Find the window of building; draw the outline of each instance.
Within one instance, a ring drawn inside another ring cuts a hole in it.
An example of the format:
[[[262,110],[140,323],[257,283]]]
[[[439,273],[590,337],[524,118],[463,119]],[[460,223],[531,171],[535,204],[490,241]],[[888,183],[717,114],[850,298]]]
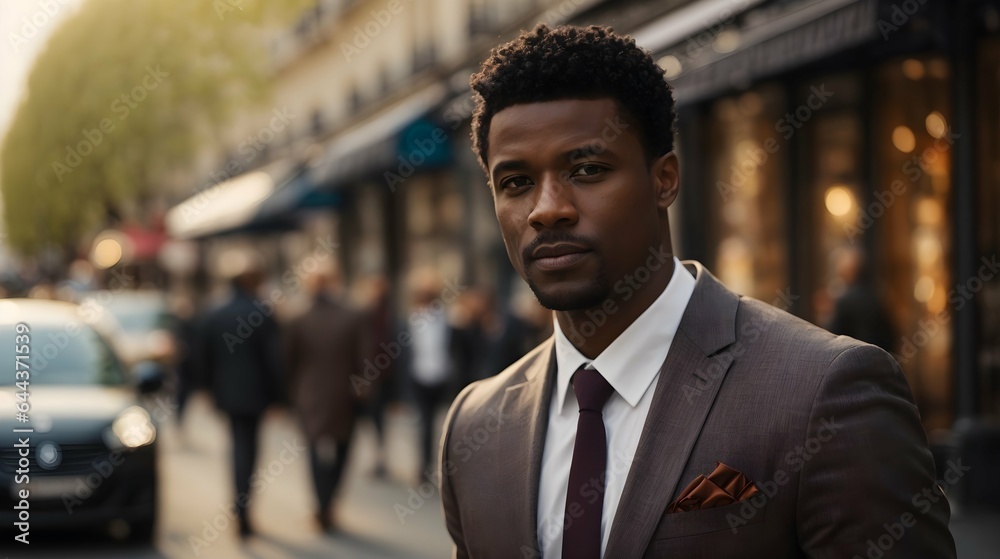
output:
[[[722,282],[735,291],[770,302],[788,285],[787,252],[785,224],[785,202],[786,183],[783,164],[789,148],[776,126],[784,107],[784,96],[778,86],[765,86],[736,96],[720,99],[711,107],[708,117],[708,155],[707,184],[712,185],[707,194],[710,219],[708,235],[713,270]]]
[[[952,149],[950,74],[949,64],[943,56],[927,55],[892,60],[875,69],[874,150],[877,182],[873,186],[865,210],[876,234],[875,246],[878,277],[886,279],[889,287],[885,295],[897,334],[894,352],[908,379],[926,427],[930,429],[951,427],[953,401],[952,340],[951,317],[957,306],[950,263],[952,247],[951,195]]]

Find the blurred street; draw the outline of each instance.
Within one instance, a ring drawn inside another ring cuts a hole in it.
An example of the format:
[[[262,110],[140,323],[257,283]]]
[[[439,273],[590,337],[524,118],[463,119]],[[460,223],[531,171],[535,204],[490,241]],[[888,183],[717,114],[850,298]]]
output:
[[[227,441],[225,421],[213,412],[208,401],[199,397],[191,401],[183,436],[172,423],[162,425],[161,486],[161,520],[154,548],[130,546],[112,539],[81,534],[37,535],[31,545],[33,554],[22,554],[16,548],[10,557],[139,559],[166,558],[252,558],[267,559],[290,558],[412,559],[448,557],[451,549],[436,491],[420,508],[411,508],[408,502],[416,465],[416,417],[404,413],[392,414],[388,431],[390,445],[388,465],[392,480],[378,480],[370,474],[374,450],[374,435],[369,422],[360,423],[335,517],[342,530],[332,536],[321,535],[315,525],[306,452],[284,465],[279,456],[286,442],[293,446],[304,442],[292,418],[281,414],[264,423],[258,468],[274,472],[251,506],[251,517],[259,534],[241,544],[237,535],[235,521],[229,520],[220,506],[232,497],[228,445],[219,445],[217,441]],[[394,510],[396,503],[415,511],[401,523]],[[208,527],[213,523],[224,528],[218,532]]]

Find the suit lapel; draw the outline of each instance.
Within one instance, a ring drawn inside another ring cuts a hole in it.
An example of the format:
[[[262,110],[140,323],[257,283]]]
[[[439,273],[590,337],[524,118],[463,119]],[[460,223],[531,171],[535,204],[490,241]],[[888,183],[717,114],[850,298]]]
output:
[[[685,263],[695,269],[696,285],[668,354],[661,368],[656,388],[612,527],[604,557],[640,557],[644,552],[678,484],[720,387],[733,360],[732,352],[722,350],[735,341],[735,317],[739,297],[726,289],[698,263]]]
[[[538,350],[537,356],[524,372],[525,382],[507,387],[500,408],[502,422],[497,433],[497,478],[506,498],[487,506],[497,506],[500,510],[500,517],[507,528],[505,539],[515,545],[517,556],[523,556],[522,551],[526,545],[532,550],[537,550],[537,519],[538,493],[542,455],[547,427],[550,402],[555,376],[554,338],[550,337]]]

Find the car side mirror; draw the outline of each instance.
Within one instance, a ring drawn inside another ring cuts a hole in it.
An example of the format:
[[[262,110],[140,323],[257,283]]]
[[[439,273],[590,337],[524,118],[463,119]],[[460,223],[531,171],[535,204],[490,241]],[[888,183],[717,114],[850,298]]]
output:
[[[157,391],[163,386],[165,374],[163,366],[159,363],[154,361],[141,361],[134,366],[133,370],[139,392],[142,394],[149,394]]]

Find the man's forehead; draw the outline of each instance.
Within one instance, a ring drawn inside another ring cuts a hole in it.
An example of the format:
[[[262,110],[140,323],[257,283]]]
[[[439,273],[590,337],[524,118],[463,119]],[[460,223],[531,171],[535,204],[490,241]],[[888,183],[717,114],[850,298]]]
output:
[[[522,144],[558,142],[571,144],[601,138],[610,127],[620,129],[626,127],[621,109],[613,99],[603,98],[592,100],[568,99],[515,105],[505,108],[494,115],[491,121],[489,136],[489,150],[491,159],[501,150]]]
[[[495,114],[491,120],[490,135],[514,132],[527,128],[544,128],[554,125],[569,129],[580,129],[592,127],[599,129],[607,124],[606,120],[622,116],[618,104],[611,98],[599,99],[565,99],[513,105],[505,108]]]

